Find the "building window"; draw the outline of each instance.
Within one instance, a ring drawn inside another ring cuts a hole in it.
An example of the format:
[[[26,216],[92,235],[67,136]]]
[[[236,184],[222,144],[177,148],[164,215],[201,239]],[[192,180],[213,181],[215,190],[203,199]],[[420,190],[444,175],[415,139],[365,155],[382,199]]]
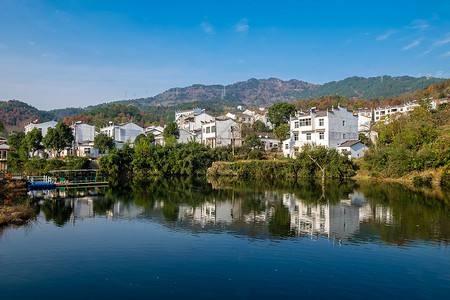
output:
[[[322,118],[323,119],[319,119],[319,126],[324,126],[324,119]]]
[[[216,127],[214,126],[211,127],[211,131],[213,134],[216,130]]]
[[[299,122],[301,123],[298,125],[303,126],[311,126],[311,118],[307,119],[301,119]]]
[[[343,134],[343,139],[345,139],[346,138],[346,134]]]
[[[289,145],[287,144],[285,144],[285,149],[289,149]]]
[[[319,138],[320,140],[324,140],[324,132],[320,132],[319,134]]]
[[[294,124],[294,128],[299,128],[299,123],[297,120]]]
[[[203,128],[203,133],[205,133],[205,128]]]
[[[311,133],[307,133],[306,136],[306,140],[311,140]]]
[[[298,133],[295,133],[294,136],[294,141],[298,141]]]
[[[206,133],[210,133],[210,129],[212,129],[210,127],[206,127]]]
[[[343,126],[345,126],[345,120],[343,120],[342,123]]]

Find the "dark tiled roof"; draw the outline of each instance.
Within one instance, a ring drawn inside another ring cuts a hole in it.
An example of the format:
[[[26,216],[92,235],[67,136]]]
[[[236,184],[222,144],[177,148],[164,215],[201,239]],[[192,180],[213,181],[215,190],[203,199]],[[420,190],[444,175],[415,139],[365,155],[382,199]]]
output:
[[[358,140],[354,141],[347,141],[340,145],[338,146],[341,147],[350,147],[358,143],[360,143],[360,141]]]

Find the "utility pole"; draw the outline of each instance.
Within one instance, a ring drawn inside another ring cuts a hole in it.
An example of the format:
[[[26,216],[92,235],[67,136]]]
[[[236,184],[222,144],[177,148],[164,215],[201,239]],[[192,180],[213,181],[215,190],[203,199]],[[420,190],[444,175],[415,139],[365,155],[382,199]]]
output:
[[[234,126],[231,126],[231,137],[232,151],[233,159],[234,157],[234,150],[235,146],[234,133]]]

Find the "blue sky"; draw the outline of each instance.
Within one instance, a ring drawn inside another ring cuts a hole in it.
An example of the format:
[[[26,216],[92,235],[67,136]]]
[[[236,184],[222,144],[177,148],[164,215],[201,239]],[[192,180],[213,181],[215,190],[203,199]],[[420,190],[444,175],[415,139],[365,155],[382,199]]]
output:
[[[323,83],[352,76],[400,75],[450,77],[450,1],[264,1],[93,1],[48,1],[0,0],[0,100],[18,99],[41,109],[80,107],[116,100],[152,96],[173,87],[182,87],[197,83],[206,84],[228,84],[253,78],[277,77],[286,81],[293,78],[314,83]]]

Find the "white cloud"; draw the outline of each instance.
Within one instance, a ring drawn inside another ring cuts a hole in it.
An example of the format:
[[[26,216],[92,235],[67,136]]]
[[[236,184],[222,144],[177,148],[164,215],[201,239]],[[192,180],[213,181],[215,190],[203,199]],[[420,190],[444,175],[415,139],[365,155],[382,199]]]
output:
[[[450,51],[449,51],[445,53],[444,52],[443,56],[450,56]]]
[[[236,30],[239,32],[244,32],[244,33],[248,32],[249,28],[248,21],[248,19],[244,18],[240,20],[236,26]]]
[[[36,43],[34,41],[30,41],[28,42],[30,46],[34,46]]]
[[[420,30],[424,30],[430,27],[430,25],[424,20],[418,19],[413,21],[409,27],[410,28]]]
[[[422,53],[422,56],[428,54],[434,50],[435,48],[446,45],[446,44],[450,43],[450,33],[448,33],[445,38],[436,41],[431,45],[430,49],[429,49]]]
[[[385,40],[389,38],[390,36],[398,32],[398,30],[391,29],[386,32],[386,33],[382,35],[377,37],[376,40]]]
[[[442,46],[448,43],[450,43],[450,35],[447,35],[447,37],[441,40],[439,40],[433,43],[432,46],[433,48],[436,47]]]
[[[407,50],[408,50],[419,45],[421,43],[419,42],[421,41],[418,40],[414,41],[410,44],[407,45],[402,48],[404,51]]]
[[[214,35],[215,33],[214,27],[209,23],[209,22],[205,21],[200,24],[202,25],[200,25],[203,31],[204,32],[211,35]]]
[[[437,71],[436,73],[436,77],[443,77],[444,73],[443,71]]]

